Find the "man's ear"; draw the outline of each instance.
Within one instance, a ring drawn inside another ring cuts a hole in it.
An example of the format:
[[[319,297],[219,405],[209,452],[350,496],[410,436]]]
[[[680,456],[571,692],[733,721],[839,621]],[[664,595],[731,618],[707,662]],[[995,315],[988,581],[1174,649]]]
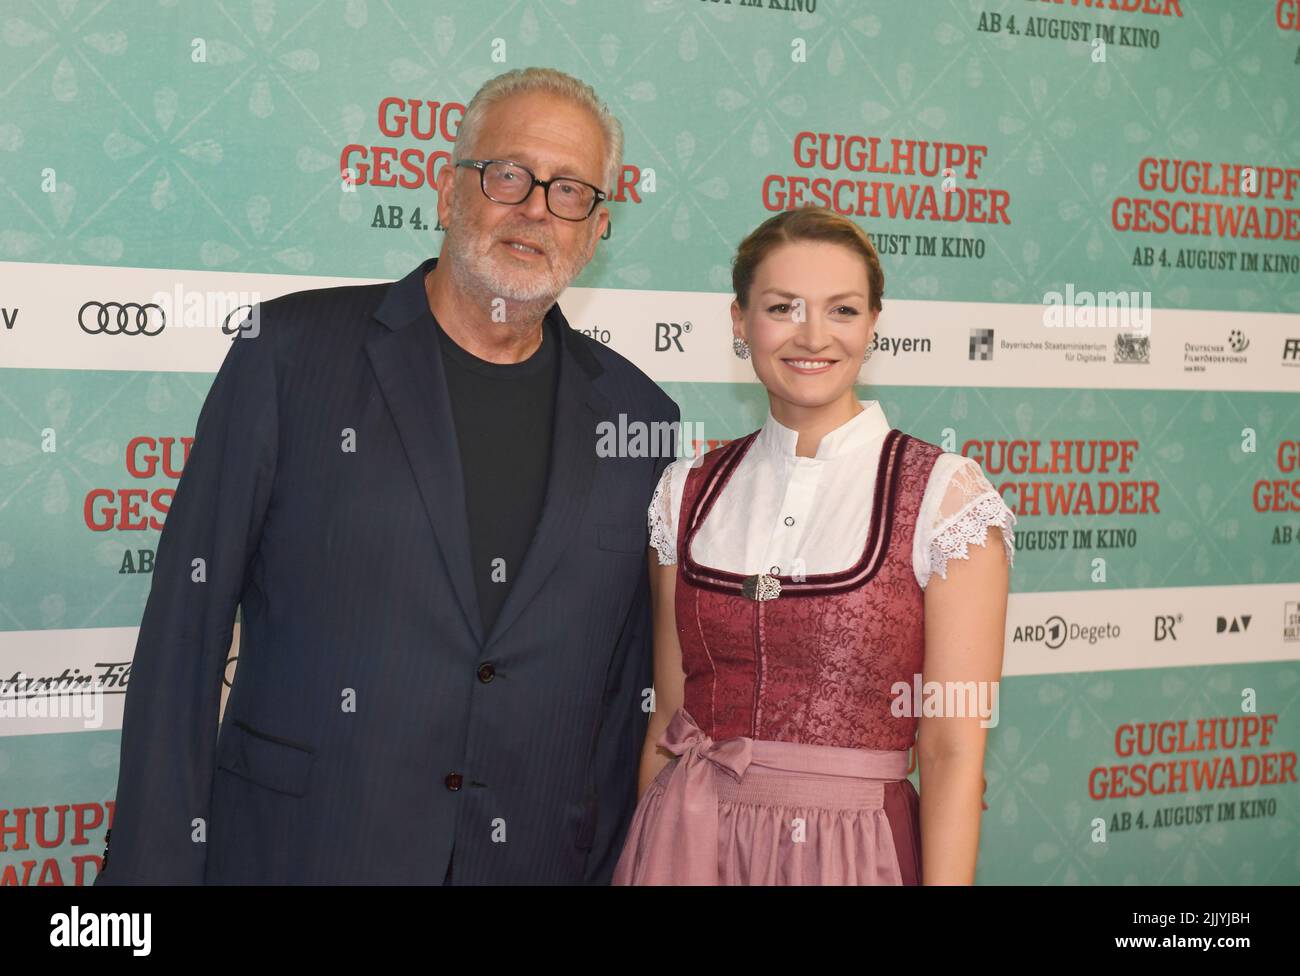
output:
[[[435,182],[437,197],[437,203],[438,223],[445,228],[448,224],[454,191],[456,169],[451,161],[446,161],[439,170]]]

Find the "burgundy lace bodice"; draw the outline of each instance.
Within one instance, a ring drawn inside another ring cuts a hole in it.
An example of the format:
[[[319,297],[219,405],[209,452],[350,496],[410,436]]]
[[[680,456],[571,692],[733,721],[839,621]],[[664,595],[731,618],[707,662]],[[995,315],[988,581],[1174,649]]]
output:
[[[753,599],[771,585],[769,577],[756,579],[701,566],[691,558],[690,542],[714,504],[726,505],[725,484],[756,435],[752,433],[704,456],[687,476],[678,526],[675,610],[685,678],[684,708],[715,741],[740,735],[758,739],[880,750],[910,749],[918,726],[916,716],[895,717],[891,712],[896,681],[910,688],[922,669],[924,654],[923,593],[912,568],[913,533],[929,474],[942,449],[891,429],[881,450],[869,531],[860,560],[842,572],[795,577],[775,576],[781,594],[772,599]]]

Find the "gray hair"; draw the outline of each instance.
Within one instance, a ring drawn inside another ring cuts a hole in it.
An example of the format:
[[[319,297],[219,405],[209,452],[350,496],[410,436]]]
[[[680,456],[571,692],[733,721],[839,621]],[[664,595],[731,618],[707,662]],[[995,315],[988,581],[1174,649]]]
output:
[[[605,184],[603,188],[612,198],[622,165],[623,133],[621,124],[588,84],[555,68],[529,67],[524,69],[513,69],[488,80],[475,94],[469,103],[459,124],[452,152],[453,164],[473,155],[471,151],[486,112],[493,105],[511,96],[536,92],[544,92],[562,97],[588,110],[601,125],[608,151],[604,166]]]

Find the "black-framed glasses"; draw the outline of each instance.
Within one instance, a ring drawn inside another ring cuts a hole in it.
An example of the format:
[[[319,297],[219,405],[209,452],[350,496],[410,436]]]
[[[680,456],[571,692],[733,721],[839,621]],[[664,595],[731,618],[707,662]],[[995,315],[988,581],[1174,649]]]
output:
[[[568,177],[559,177],[541,181],[526,167],[510,160],[484,159],[480,160],[462,160],[456,163],[456,167],[471,167],[479,170],[481,190],[488,199],[498,203],[516,205],[526,201],[535,186],[543,187],[547,208],[554,216],[571,221],[583,221],[592,214],[599,203],[607,198],[607,194],[594,185]]]

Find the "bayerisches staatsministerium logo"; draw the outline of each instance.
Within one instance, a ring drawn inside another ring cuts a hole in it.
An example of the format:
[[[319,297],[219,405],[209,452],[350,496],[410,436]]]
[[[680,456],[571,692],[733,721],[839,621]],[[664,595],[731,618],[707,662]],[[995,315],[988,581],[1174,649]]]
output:
[[[1149,363],[1150,353],[1150,336],[1131,333],[1122,333],[1115,336],[1114,351],[1114,362],[1126,364],[1144,364]]]

